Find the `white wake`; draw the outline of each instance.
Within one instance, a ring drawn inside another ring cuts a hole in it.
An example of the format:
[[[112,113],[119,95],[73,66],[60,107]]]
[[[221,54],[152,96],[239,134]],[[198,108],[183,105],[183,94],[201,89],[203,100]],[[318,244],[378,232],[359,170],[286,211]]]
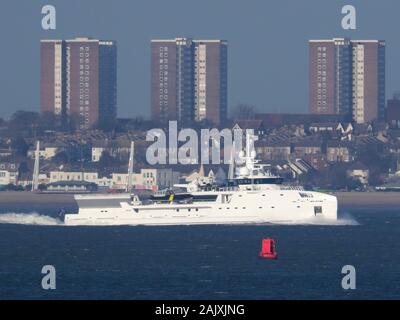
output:
[[[328,226],[355,226],[360,225],[358,221],[352,216],[348,213],[344,213],[339,216],[337,220],[329,219],[322,217],[315,217],[308,219],[292,221],[277,223],[275,224],[288,225],[305,225]]]
[[[21,213],[7,213],[3,214],[0,214],[0,224],[9,224],[32,225],[40,225],[47,226],[62,225],[62,221],[56,218],[44,215],[41,215],[37,213],[31,213],[27,214]]]

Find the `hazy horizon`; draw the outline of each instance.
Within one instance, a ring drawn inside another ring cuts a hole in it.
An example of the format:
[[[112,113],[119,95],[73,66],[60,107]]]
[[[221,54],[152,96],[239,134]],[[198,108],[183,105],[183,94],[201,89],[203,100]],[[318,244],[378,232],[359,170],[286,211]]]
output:
[[[400,76],[396,75],[400,66],[400,40],[394,27],[400,3],[393,0],[386,0],[372,3],[358,0],[327,2],[316,0],[247,1],[221,0],[204,0],[200,2],[176,0],[165,1],[159,0],[140,1],[114,0],[68,0],[36,1],[2,0],[0,15],[0,33],[3,44],[0,62],[0,76],[1,100],[0,117],[8,117],[17,110],[40,111],[40,92],[39,88],[40,64],[40,39],[67,39],[79,36],[116,40],[118,44],[118,117],[148,116],[150,108],[150,40],[156,38],[191,37],[197,39],[224,39],[228,41],[228,104],[230,108],[241,103],[254,104],[259,112],[282,112],[299,113],[308,111],[308,39],[348,37],[354,39],[386,39],[386,98],[390,97],[394,91],[400,89]],[[44,32],[41,27],[41,7],[46,4],[53,4],[57,10],[57,30]],[[346,31],[341,28],[341,7],[346,4],[353,4],[357,10],[357,31]]]

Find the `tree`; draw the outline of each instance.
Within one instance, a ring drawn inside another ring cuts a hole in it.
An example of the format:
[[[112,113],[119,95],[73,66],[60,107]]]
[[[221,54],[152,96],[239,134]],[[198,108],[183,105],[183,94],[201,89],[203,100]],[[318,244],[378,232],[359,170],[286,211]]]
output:
[[[29,148],[28,144],[26,143],[25,139],[20,136],[15,137],[17,138],[12,139],[11,148],[15,150],[17,154],[25,157]]]
[[[48,189],[47,188],[46,184],[39,184],[38,187],[39,191],[43,191]]]
[[[22,131],[29,132],[33,134],[35,129],[38,125],[39,121],[39,115],[37,112],[29,111],[24,111],[18,110],[20,111],[17,111],[12,115],[10,120],[9,125],[10,130],[15,131],[13,132],[19,133]]]
[[[64,151],[60,151],[62,152],[57,153],[52,159],[55,164],[59,165],[69,163],[70,159],[69,154]]]
[[[99,166],[102,167],[109,167],[114,165],[116,161],[116,159],[111,156],[107,151],[103,151],[98,163]]]
[[[48,130],[52,131],[61,129],[61,116],[57,115],[56,115],[52,112],[46,112],[40,113],[38,127],[41,132],[48,131]]]
[[[246,104],[240,104],[235,107],[231,115],[233,119],[246,120],[253,119],[255,115],[256,108],[254,105]]]
[[[101,131],[107,132],[111,132],[116,129],[117,125],[117,124],[116,120],[112,119],[100,119],[94,127],[96,129],[103,130]]]
[[[356,179],[352,177],[348,177],[347,180],[347,188],[350,190],[360,190],[364,188],[364,186],[359,179]]]

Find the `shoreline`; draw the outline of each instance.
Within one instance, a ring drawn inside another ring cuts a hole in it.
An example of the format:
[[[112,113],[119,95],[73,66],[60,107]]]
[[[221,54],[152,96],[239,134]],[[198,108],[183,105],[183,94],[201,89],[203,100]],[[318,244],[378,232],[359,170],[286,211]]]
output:
[[[336,192],[332,194],[338,197],[339,208],[342,207],[358,207],[381,206],[400,207],[400,192]],[[4,191],[0,193],[0,210],[3,205],[12,205],[31,204],[33,207],[37,205],[45,205],[72,206],[76,206],[76,203],[72,194],[45,194],[26,192]]]

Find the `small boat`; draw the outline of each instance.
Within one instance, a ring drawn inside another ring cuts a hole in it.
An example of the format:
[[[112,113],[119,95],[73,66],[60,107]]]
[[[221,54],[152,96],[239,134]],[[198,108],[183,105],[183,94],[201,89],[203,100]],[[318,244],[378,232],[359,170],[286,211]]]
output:
[[[259,257],[265,259],[277,259],[277,253],[275,247],[275,240],[273,239],[268,238],[262,240],[262,248],[260,254],[259,252]]]

